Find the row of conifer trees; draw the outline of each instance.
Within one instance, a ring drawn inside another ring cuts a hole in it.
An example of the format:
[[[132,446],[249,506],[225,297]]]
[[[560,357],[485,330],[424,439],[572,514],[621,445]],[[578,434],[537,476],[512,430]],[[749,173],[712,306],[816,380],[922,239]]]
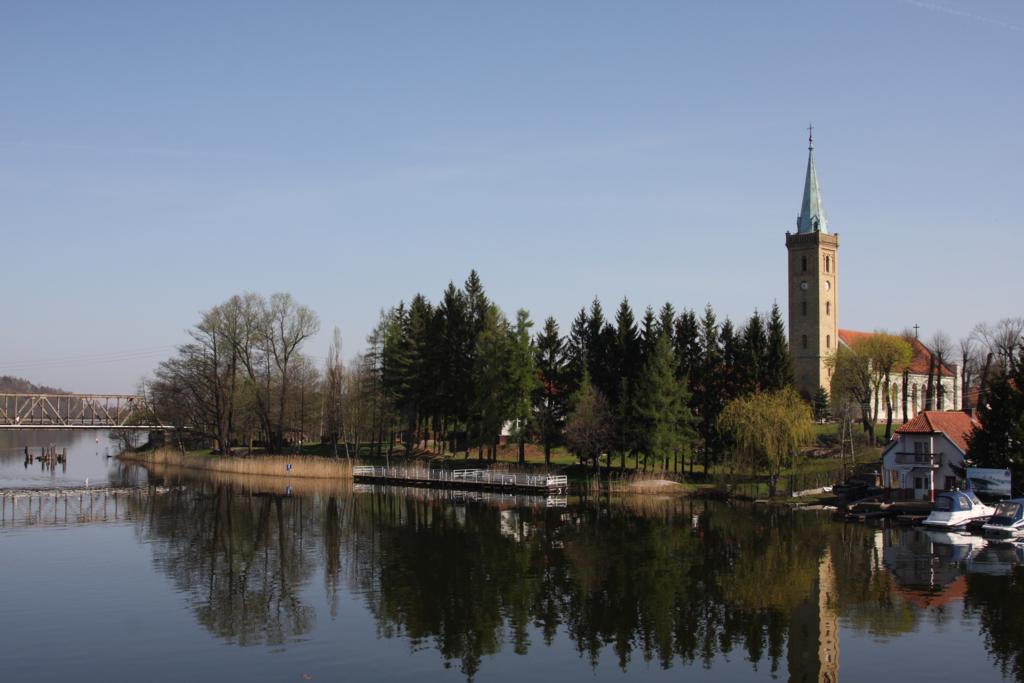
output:
[[[374,382],[387,432],[400,434],[407,447],[467,451],[495,457],[497,436],[507,424],[520,445],[520,459],[527,441],[543,442],[547,461],[554,446],[566,443],[583,459],[615,453],[623,467],[630,457],[637,466],[659,459],[663,466],[680,466],[685,457],[711,464],[727,447],[717,420],[729,400],[757,391],[774,391],[793,384],[784,324],[777,304],[766,314],[756,311],[741,325],[719,318],[709,304],[700,313],[666,303],[657,311],[648,306],[638,317],[625,297],[610,317],[596,298],[575,317],[566,333],[551,316],[536,330],[528,312],[520,308],[511,320],[487,296],[479,275],[473,270],[461,288],[450,283],[435,304],[420,294],[385,311],[369,338],[364,363]]]

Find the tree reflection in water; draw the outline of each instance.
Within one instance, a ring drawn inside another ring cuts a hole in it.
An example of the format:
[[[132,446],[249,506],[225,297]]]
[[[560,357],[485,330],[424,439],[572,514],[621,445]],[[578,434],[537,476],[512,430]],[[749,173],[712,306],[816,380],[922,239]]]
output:
[[[738,653],[754,667],[776,672],[784,662],[792,680],[835,680],[839,664],[838,615],[846,626],[884,637],[914,630],[920,610],[897,594],[899,576],[886,568],[882,556],[900,537],[880,545],[878,533],[864,526],[839,524],[813,513],[685,499],[577,505],[569,508],[513,507],[450,500],[452,495],[388,490],[320,492],[302,498],[249,493],[226,483],[182,487],[148,499],[150,508],[139,519],[139,533],[153,545],[156,565],[190,598],[198,622],[218,636],[241,645],[286,643],[312,631],[317,615],[300,594],[320,569],[332,619],[344,594],[361,595],[381,637],[405,639],[412,650],[435,647],[446,666],[457,665],[469,680],[479,672],[483,657],[508,648],[520,654],[567,636],[581,657],[595,667],[608,652],[625,672],[636,658],[668,668],[680,663],[711,667],[719,657]],[[1021,680],[1019,650],[1024,645],[1013,608],[1024,604],[1019,569],[1010,584],[1018,597],[1005,601],[1006,577],[972,577],[967,603],[980,614],[990,651]]]
[[[210,492],[182,488],[148,498],[151,508],[141,520],[141,534],[153,545],[155,566],[171,578],[178,590],[189,595],[198,622],[216,635],[242,645],[283,643],[312,629],[316,616],[313,608],[300,602],[298,587],[310,577],[316,565],[315,536],[302,528],[313,518],[308,503],[299,498],[236,493],[231,486],[220,485]]]
[[[1018,681],[1024,681],[1024,618],[1021,613],[1024,608],[1024,567],[1020,566],[1021,549],[1008,546],[993,548],[993,553],[998,552],[1012,557],[1003,574],[983,573],[971,573],[967,575],[968,588],[965,600],[967,611],[979,617],[986,648],[1001,669],[1004,676],[1011,677]]]

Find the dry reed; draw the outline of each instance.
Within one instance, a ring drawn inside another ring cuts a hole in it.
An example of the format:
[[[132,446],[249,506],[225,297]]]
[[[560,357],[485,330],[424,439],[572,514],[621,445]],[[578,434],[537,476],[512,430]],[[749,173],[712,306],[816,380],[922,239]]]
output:
[[[125,453],[118,456],[121,460],[148,466],[166,466],[189,470],[248,476],[275,477],[297,479],[313,479],[350,480],[352,476],[352,461],[318,457],[302,456],[261,456],[249,458],[235,457],[206,457],[190,455],[169,449],[160,449],[151,452]]]
[[[668,479],[661,473],[634,472],[612,479],[608,482],[608,490],[612,493],[644,494],[675,495],[687,494],[692,492],[692,487],[681,482]]]
[[[215,486],[230,486],[246,492],[279,495],[283,493],[306,496],[331,496],[346,495],[354,489],[351,479],[339,478],[315,478],[309,477],[297,478],[275,475],[251,475],[209,470],[200,470],[169,465],[149,463],[139,463],[144,466],[150,477],[156,477],[166,485],[171,486],[184,484],[188,485],[207,484]]]

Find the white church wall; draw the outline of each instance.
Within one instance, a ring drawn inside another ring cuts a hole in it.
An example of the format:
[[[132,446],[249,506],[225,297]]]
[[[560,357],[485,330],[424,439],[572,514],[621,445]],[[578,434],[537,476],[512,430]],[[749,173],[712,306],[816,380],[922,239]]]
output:
[[[954,372],[952,377],[945,376],[941,378],[942,394],[937,398],[935,409],[947,411],[960,410],[962,401],[959,384],[959,366],[953,365],[950,369]],[[907,419],[911,419],[925,409],[928,378],[926,374],[909,374],[908,388]],[[894,374],[889,377],[893,395],[893,422],[901,422],[903,418],[902,407],[902,387],[903,379],[901,374]],[[876,402],[878,406],[878,423],[884,423],[886,419],[884,395],[879,392],[871,401],[871,409],[874,414]]]

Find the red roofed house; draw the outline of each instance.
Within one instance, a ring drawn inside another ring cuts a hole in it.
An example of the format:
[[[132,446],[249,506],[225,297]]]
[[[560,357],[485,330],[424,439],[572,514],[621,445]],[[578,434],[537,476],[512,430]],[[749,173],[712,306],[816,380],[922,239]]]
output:
[[[919,340],[915,338],[909,340],[912,347],[912,356],[909,368],[907,399],[907,419],[909,420],[925,409],[925,401],[929,370],[933,363],[937,363],[937,359],[929,348]],[[938,390],[935,407],[939,410],[958,410],[961,405],[960,387],[958,383],[959,369],[957,365],[950,366],[944,363],[937,366]],[[902,373],[894,373],[890,378],[889,384],[892,397],[894,420],[902,420],[902,392],[903,380]],[[861,332],[844,329],[838,329],[839,344],[851,349],[859,340],[871,337],[872,333]],[[884,393],[872,397],[871,408],[873,413],[878,402],[878,421],[885,422]]]
[[[893,438],[882,453],[882,484],[885,488],[901,491],[904,497],[922,500],[933,500],[935,491],[952,490],[963,483],[959,472],[964,469],[969,436],[978,425],[977,421],[965,412],[924,411],[896,429]]]

